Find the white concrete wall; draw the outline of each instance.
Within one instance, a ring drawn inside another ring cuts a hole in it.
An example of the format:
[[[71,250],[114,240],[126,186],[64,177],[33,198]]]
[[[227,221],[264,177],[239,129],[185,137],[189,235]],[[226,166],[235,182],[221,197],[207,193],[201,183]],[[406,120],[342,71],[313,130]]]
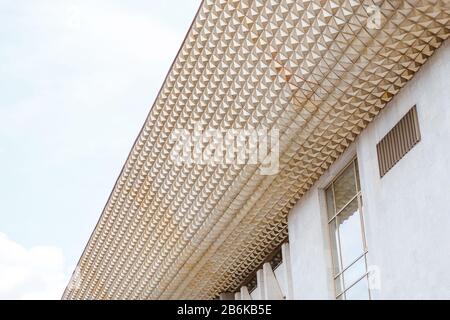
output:
[[[319,200],[319,196],[317,188],[312,188],[292,210],[289,216],[288,223],[290,250],[292,267],[293,289],[293,299],[327,299],[332,297],[332,288],[329,288],[331,259],[328,255],[328,244],[324,236],[324,222],[321,218]]]
[[[293,299],[334,299],[334,285],[332,279],[332,264],[326,212],[326,205],[323,190],[346,164],[355,156],[355,146],[351,145],[344,153],[300,200],[291,211],[288,217],[288,225],[293,284]]]
[[[260,300],[259,292],[259,288],[257,286],[250,294],[250,295],[253,301],[254,300]]]
[[[368,259],[369,263],[377,266],[381,269],[381,289],[373,292],[375,298],[390,299],[450,298],[450,60],[450,43],[448,40],[389,104],[379,116],[360,136],[357,143],[357,151],[359,160],[366,224],[366,232],[369,251]],[[422,140],[380,180],[379,176],[375,145],[401,118],[415,104],[417,109]]]
[[[323,195],[323,189],[356,153],[359,163],[364,206],[364,213],[368,250],[368,263],[379,268],[381,289],[372,290],[373,299],[436,298],[450,298],[450,41],[447,41],[378,116],[362,133],[351,147],[330,168],[292,210],[289,216],[289,235],[292,269],[294,299],[333,299],[334,290],[331,279],[331,261]],[[376,144],[401,118],[414,104],[417,108],[422,140],[380,180],[376,150]]]

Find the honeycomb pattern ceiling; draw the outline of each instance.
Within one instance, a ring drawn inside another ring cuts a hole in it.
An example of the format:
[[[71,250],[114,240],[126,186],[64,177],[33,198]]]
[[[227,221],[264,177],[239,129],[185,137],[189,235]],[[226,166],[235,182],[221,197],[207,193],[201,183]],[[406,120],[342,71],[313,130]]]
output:
[[[204,0],[118,179],[96,227],[79,262],[77,275],[64,293],[64,299],[211,299],[221,292],[233,291],[287,235],[287,214],[294,204],[300,198],[418,70],[449,35],[450,1],[401,0],[379,1],[349,0]],[[205,128],[224,129],[257,127],[278,128],[280,133],[280,172],[275,175],[261,175],[256,164],[176,164],[169,157],[174,144],[168,137],[175,128],[194,129],[195,123]],[[381,19],[376,27],[368,26],[368,19],[373,17],[373,5],[380,9]]]

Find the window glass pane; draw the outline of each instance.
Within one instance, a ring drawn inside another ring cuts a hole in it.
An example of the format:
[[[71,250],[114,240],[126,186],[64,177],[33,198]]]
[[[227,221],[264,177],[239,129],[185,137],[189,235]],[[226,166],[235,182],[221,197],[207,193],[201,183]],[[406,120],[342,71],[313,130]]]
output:
[[[345,294],[347,300],[368,300],[369,298],[369,293],[367,277],[365,277],[362,279],[348,290]]]
[[[336,213],[334,206],[333,187],[333,185],[331,185],[326,191],[326,199],[327,207],[328,219],[331,219]]]
[[[343,273],[344,277],[344,282],[345,288],[346,288],[350,287],[353,283],[362,277],[366,272],[366,268],[365,257],[363,256]]]
[[[356,198],[337,216],[337,222],[339,230],[340,247],[342,263],[343,268],[347,267],[351,263],[363,253],[364,251],[361,223],[360,214],[358,208],[358,202]]]
[[[355,196],[357,192],[356,189],[357,189],[356,185],[354,172],[354,168],[353,164],[347,167],[347,168],[339,177],[334,183],[334,191],[336,211],[338,212],[343,207],[351,200],[351,198]]]
[[[329,226],[331,243],[331,248],[333,263],[333,270],[334,268],[333,275],[334,275],[338,274],[341,270],[340,258],[339,257],[338,233],[336,227],[336,219],[334,219],[330,222]]]

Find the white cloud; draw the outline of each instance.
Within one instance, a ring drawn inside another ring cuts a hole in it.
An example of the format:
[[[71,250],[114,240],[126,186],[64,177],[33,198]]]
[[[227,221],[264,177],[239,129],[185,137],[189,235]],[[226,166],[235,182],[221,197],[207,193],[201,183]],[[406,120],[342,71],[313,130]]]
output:
[[[129,1],[111,0],[23,1],[0,0],[0,109],[0,155],[8,155],[0,159],[0,191],[2,195],[1,230],[21,245],[1,235],[0,242],[0,298],[60,298],[65,280],[64,257],[71,266],[76,263],[96,222],[111,189],[160,87],[198,6],[199,0],[148,1],[136,0]],[[50,247],[26,249],[23,244],[36,245],[42,243],[63,248],[64,258],[58,248]],[[38,265],[31,269],[29,260]]]
[[[8,238],[5,234],[0,232],[0,299],[60,299],[69,278],[68,270],[65,266],[65,260],[61,249],[51,246],[36,246],[28,249]]]

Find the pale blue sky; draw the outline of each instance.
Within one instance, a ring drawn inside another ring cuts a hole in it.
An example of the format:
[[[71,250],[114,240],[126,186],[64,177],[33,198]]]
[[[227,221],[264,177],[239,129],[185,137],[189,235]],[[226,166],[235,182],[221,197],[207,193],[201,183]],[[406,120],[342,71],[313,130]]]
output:
[[[57,298],[59,288],[75,265],[94,227],[123,164],[199,6],[200,0],[172,0],[168,1],[140,0],[71,0],[62,1],[54,0],[0,0],[0,261],[0,282],[8,278],[9,286],[0,286],[0,298],[32,297]],[[26,268],[41,258],[48,269],[57,268],[43,275]],[[57,274],[60,279],[54,285],[52,275]]]

